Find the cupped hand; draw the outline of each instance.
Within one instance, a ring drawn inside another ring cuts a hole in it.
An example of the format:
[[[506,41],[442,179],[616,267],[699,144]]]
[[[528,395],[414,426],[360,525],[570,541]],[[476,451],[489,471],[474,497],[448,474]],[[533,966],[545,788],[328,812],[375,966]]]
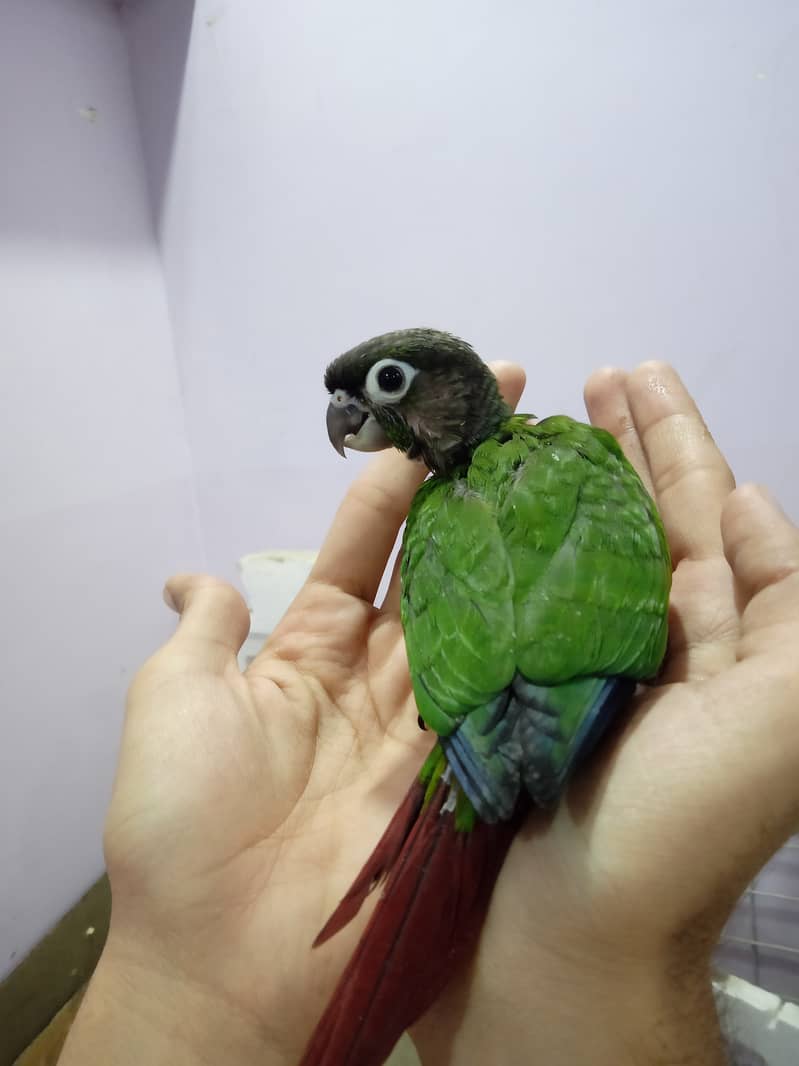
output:
[[[477,1062],[491,1014],[479,1005],[498,1006],[495,1018],[526,1017],[526,1025],[559,1033],[560,1044],[551,1048],[540,1038],[541,1062],[571,1061],[556,1055],[568,1045],[563,1022],[595,1042],[592,1061],[604,1062],[586,1004],[599,998],[610,1025],[632,1011],[638,988],[672,982],[705,1000],[712,948],[741,891],[764,862],[798,826],[799,803],[799,534],[764,490],[749,485],[735,490],[732,474],[677,373],[667,365],[648,362],[630,374],[615,370],[594,374],[585,390],[590,419],[615,434],[656,499],[667,531],[674,566],[669,649],[661,676],[639,691],[629,714],[577,777],[553,819],[534,814],[515,841],[500,876],[474,962],[414,1032],[419,1046],[439,1061]]]
[[[368,855],[414,777],[432,740],[418,729],[399,619],[396,574],[381,610],[372,605],[400,527],[425,470],[396,453],[379,455],[348,491],[305,587],[255,660],[241,673],[236,658],[250,625],[246,606],[234,588],[208,577],[178,576],[167,583],[166,596],[181,616],[174,636],[139,672],[130,690],[117,778],[105,835],[107,866],[114,895],[109,949],[139,970],[144,985],[153,966],[230,1008],[241,1024],[252,1024],[264,1037],[264,1062],[296,1061],[353,948],[368,911],[319,950],[310,945]],[[507,400],[515,405],[525,382],[520,369],[498,364],[497,373]]]
[[[794,651],[799,633],[799,540],[793,527],[758,488],[734,489],[731,475],[680,380],[669,367],[647,364],[633,373],[605,372],[591,379],[586,394],[590,417],[617,435],[659,502],[675,562],[670,649],[663,675],[640,694],[630,714],[578,777],[554,819],[531,816],[503,868],[473,964],[413,1033],[426,1061],[480,1061],[498,1049],[492,1025],[519,1022],[559,1034],[585,1023],[587,997],[607,988],[603,1009],[659,974],[705,976],[710,949],[741,888],[794,827],[799,807],[799,733],[796,729],[799,671]],[[370,465],[345,499],[309,581],[263,651],[242,675],[235,659],[250,622],[242,600],[230,587],[207,578],[173,578],[167,589],[182,617],[174,637],[141,671],[131,689],[118,775],[105,843],[115,903],[109,944],[143,975],[154,965],[223,1004],[263,1041],[264,1063],[296,1060],[362,929],[365,914],[317,951],[309,944],[381,834],[432,741],[417,729],[399,621],[396,578],[381,610],[372,606],[381,575],[423,470],[392,453]],[[522,373],[506,367],[502,375],[511,402],[522,390]]]

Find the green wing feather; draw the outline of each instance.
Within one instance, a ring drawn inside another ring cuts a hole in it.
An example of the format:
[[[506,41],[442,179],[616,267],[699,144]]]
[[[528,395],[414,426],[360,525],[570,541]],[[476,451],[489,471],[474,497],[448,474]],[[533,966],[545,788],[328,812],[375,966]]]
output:
[[[407,522],[403,548],[401,612],[415,696],[420,714],[439,735],[448,735],[470,709],[484,705],[509,684],[516,670],[516,655],[512,568],[492,506],[478,493],[469,490],[464,480],[449,481],[434,478],[426,482],[416,495]]]
[[[447,737],[472,713],[488,722],[516,676],[539,686],[556,686],[582,678],[616,676],[643,679],[656,673],[665,651],[671,567],[664,530],[654,504],[612,435],[560,415],[531,426],[524,416],[517,416],[476,450],[468,470],[454,479],[430,478],[415,497],[408,519],[403,549],[401,610],[412,680],[419,711],[430,728]],[[579,705],[571,698],[568,713],[560,714],[561,739],[567,742],[583,727]]]

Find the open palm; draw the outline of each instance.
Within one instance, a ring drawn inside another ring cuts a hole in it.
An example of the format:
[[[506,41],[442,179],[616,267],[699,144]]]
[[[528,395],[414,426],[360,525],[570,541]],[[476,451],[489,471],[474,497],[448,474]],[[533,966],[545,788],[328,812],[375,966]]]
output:
[[[213,578],[184,576],[171,579],[166,590],[182,617],[174,637],[141,669],[131,689],[117,779],[106,831],[106,856],[114,897],[113,935],[135,941],[143,935],[167,943],[181,971],[260,1023],[276,1060],[296,1061],[356,941],[363,918],[315,952],[310,944],[361,866],[414,777],[432,741],[418,728],[399,618],[399,595],[396,575],[382,610],[372,604],[410,500],[424,475],[424,468],[395,453],[381,455],[354,484],[342,505],[308,582],[255,661],[241,674],[236,655],[248,631],[249,614],[237,591]],[[515,403],[524,384],[521,370],[499,367],[507,398]]]

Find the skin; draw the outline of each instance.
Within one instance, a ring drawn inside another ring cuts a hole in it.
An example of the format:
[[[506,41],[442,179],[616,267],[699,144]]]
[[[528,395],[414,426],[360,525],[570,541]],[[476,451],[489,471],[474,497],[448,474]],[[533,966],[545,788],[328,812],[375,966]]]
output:
[[[433,741],[417,729],[399,621],[396,575],[382,609],[371,606],[395,537],[423,471],[395,453],[382,453],[353,486],[337,515],[310,580],[257,659],[242,676],[235,662],[250,619],[239,593],[213,578],[183,575],[169,580],[166,594],[181,616],[174,636],[140,671],[130,691],[117,778],[104,841],[114,901],[109,940],[60,1061],[65,1066],[88,1062],[275,1064],[296,1061],[363,926],[367,913],[313,954],[309,944],[365,860]],[[709,991],[709,953],[740,891],[799,821],[799,661],[799,533],[763,491],[751,485],[734,490],[732,475],[674,370],[651,362],[630,373],[602,370],[587,383],[586,402],[592,420],[615,433],[659,501],[675,562],[671,649],[663,678],[640,696],[630,716],[575,783],[553,820],[533,815],[512,848],[498,882],[475,959],[412,1033],[425,1064],[519,1061],[618,1066],[672,1063],[712,1065],[726,1061]],[[515,404],[524,382],[519,367],[497,367],[506,399]]]

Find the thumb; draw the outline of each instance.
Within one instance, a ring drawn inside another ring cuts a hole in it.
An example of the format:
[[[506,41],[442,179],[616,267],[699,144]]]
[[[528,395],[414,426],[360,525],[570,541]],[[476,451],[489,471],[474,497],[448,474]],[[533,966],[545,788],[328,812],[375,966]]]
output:
[[[796,710],[799,705],[799,673],[796,653],[799,629],[799,532],[765,488],[750,483],[734,490],[726,500],[720,521],[725,554],[735,577],[742,615],[742,638],[738,664],[719,679],[717,706],[725,709],[725,742],[736,755],[730,773],[740,780],[740,798],[754,797],[753,802],[736,803],[733,808],[738,824],[736,838],[740,840],[746,818],[753,822],[749,830],[758,838],[762,862],[795,830],[799,808],[799,735],[796,728]]]
[[[237,655],[248,634],[250,626],[250,614],[241,594],[231,585],[216,578],[198,574],[179,574],[169,578],[164,587],[164,601],[181,616],[176,631],[170,643],[181,645],[186,651],[191,647],[206,659],[210,651],[223,652],[225,659]]]
[[[799,571],[799,532],[765,488],[747,483],[729,494],[722,513],[721,528],[725,554],[747,603],[768,587],[778,585]],[[799,607],[799,588],[792,594],[794,618]]]

